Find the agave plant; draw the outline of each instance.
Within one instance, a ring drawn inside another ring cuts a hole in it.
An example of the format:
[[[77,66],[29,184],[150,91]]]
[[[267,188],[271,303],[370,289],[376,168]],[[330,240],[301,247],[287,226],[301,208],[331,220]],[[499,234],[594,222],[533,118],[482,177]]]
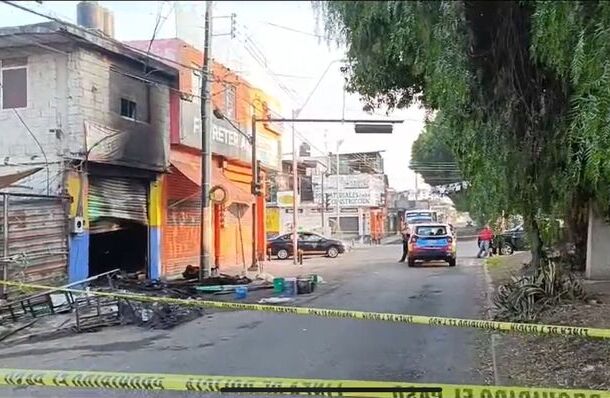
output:
[[[498,291],[493,300],[496,319],[501,320],[525,322],[530,322],[537,319],[540,313],[563,302],[585,299],[585,293],[581,281],[568,271],[564,270],[553,261],[548,260],[532,272],[517,276],[513,276],[511,282],[498,287]]]

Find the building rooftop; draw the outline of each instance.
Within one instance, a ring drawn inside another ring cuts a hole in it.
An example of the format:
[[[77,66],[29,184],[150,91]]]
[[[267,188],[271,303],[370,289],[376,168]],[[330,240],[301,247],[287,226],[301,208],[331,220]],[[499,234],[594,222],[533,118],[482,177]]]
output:
[[[68,45],[75,43],[82,46],[90,47],[110,55],[118,56],[130,61],[142,64],[147,73],[153,72],[157,75],[161,74],[173,78],[178,76],[178,70],[149,56],[143,51],[125,44],[96,30],[69,23],[51,22],[0,28],[0,49],[35,46],[59,53],[66,53],[63,49]]]

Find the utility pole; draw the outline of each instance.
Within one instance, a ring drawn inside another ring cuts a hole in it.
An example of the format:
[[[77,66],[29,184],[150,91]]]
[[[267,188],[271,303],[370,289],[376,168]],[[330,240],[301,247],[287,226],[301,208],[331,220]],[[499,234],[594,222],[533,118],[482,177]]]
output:
[[[338,236],[341,232],[340,219],[340,163],[339,148],[342,141],[337,141],[336,166],[336,232]]]
[[[211,132],[212,128],[211,111],[211,77],[210,56],[212,48],[212,1],[208,0],[206,4],[204,34],[204,48],[202,69],[201,102],[201,117],[202,125],[201,148],[201,217],[200,240],[200,256],[199,279],[200,281],[211,275],[210,250],[211,246],[212,224],[209,193],[211,185],[211,161],[212,157],[211,148]]]
[[[292,178],[293,182],[293,232],[292,236],[293,250],[293,264],[296,265],[298,264],[298,260],[297,256],[298,250],[298,232],[297,228],[298,222],[298,210],[297,197],[298,193],[297,184],[298,183],[297,168],[296,136],[294,121],[292,124],[292,168],[293,174]],[[297,115],[297,111],[293,109],[292,114],[292,118],[295,119]]]
[[[321,175],[321,193],[320,198],[321,196],[321,208],[320,212],[321,212],[322,234],[325,234],[325,217],[326,203],[326,199],[324,189],[324,180],[326,171],[324,171]]]

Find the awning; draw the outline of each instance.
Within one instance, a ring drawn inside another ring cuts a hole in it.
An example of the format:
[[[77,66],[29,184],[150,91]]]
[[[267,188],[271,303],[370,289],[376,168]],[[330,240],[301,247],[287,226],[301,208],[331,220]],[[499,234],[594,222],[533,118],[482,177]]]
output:
[[[4,167],[0,167],[0,189],[7,187],[20,180],[37,172],[43,168],[41,167],[30,167],[26,168],[22,167],[21,168],[11,167],[6,167],[6,171]]]
[[[236,186],[235,183],[225,176],[221,171],[216,168],[212,168],[212,177],[211,186],[220,186],[227,192],[227,203],[240,203],[249,204],[253,203],[253,195],[250,193]],[[201,178],[199,164],[196,164],[178,159],[174,155],[169,162],[181,173],[191,181],[198,186],[201,186]]]

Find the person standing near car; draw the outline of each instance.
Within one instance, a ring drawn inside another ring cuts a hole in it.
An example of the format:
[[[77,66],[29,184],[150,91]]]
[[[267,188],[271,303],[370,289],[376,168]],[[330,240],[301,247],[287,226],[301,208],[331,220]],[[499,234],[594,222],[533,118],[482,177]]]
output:
[[[491,253],[489,253],[490,249],[492,240],[493,242],[494,236],[493,232],[491,229],[487,223],[481,231],[478,236],[479,251],[476,258],[481,258],[482,253],[485,257]]]
[[[399,262],[405,262],[408,252],[408,243],[410,238],[411,232],[408,223],[405,221],[401,223],[401,231],[400,231],[402,239],[402,251],[403,249],[401,260],[400,258]]]

